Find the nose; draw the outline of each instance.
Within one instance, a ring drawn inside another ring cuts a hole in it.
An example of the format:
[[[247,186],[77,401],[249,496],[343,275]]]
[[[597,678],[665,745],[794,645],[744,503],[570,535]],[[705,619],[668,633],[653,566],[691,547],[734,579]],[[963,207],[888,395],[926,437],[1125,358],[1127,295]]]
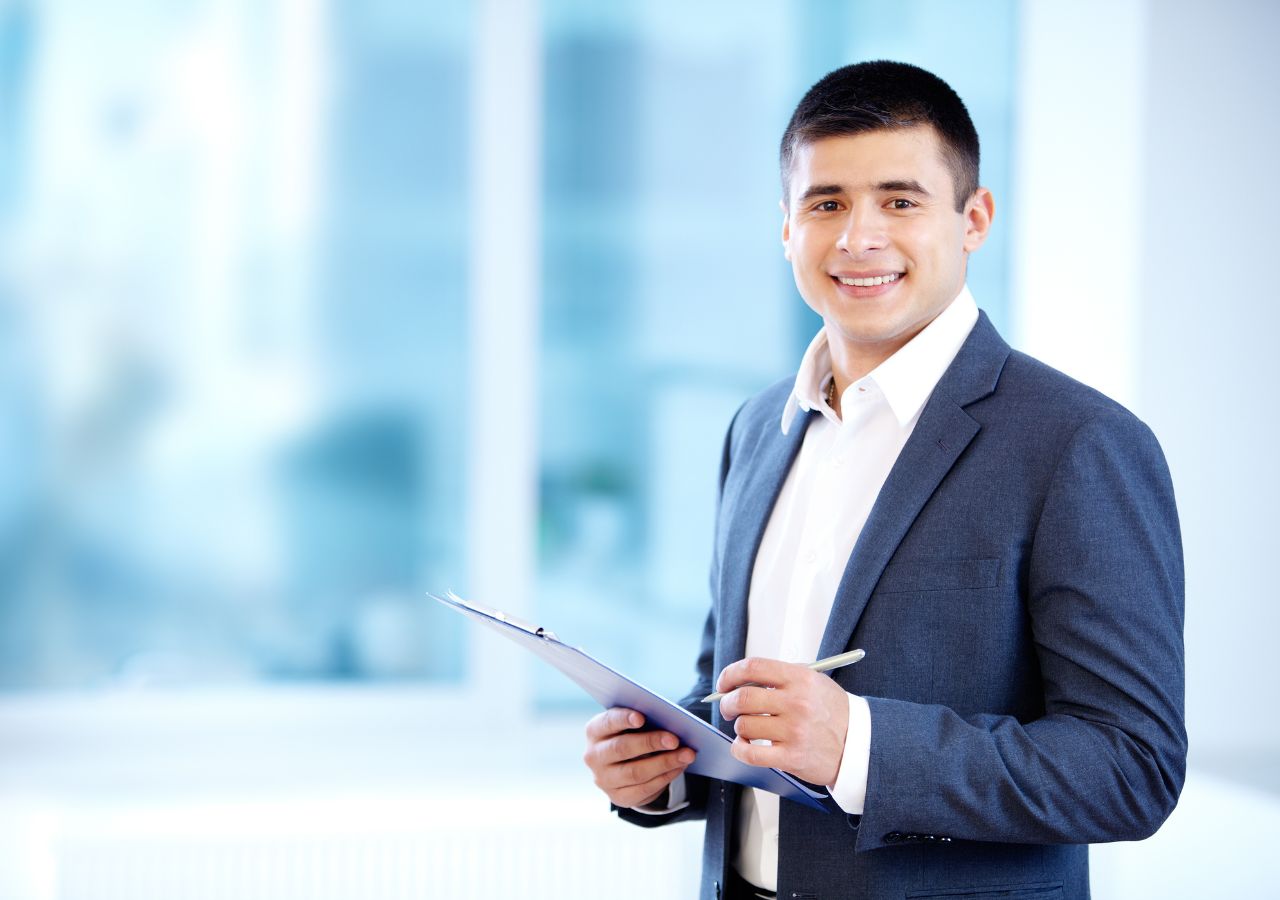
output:
[[[837,248],[855,256],[871,251],[884,248],[887,242],[887,238],[882,217],[873,210],[859,209],[851,209],[837,241]]]

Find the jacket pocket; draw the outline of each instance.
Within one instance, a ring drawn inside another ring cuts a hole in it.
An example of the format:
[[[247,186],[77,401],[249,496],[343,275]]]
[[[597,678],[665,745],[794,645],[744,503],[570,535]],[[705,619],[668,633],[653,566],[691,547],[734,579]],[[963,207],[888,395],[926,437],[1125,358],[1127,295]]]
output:
[[[891,593],[964,590],[989,588],[997,585],[1000,566],[1000,559],[992,558],[975,559],[929,559],[896,561],[882,576],[876,588],[876,593]]]
[[[934,889],[908,892],[905,896],[910,900],[978,900],[992,900],[992,898],[1007,898],[1007,900],[1060,900],[1063,896],[1063,882],[1044,882],[1013,885],[1004,885],[962,888]]]

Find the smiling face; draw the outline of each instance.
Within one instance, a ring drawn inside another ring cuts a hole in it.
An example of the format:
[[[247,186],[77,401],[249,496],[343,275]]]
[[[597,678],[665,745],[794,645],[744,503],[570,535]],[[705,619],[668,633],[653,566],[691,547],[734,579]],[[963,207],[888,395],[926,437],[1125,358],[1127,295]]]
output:
[[[817,139],[796,149],[790,174],[790,195],[784,203],[783,242],[798,288],[806,303],[823,318],[840,386],[861,377],[908,342],[948,306],[963,288],[968,254],[980,246],[988,233],[994,208],[990,192],[980,187],[957,212],[953,179],[932,126],[914,126]]]

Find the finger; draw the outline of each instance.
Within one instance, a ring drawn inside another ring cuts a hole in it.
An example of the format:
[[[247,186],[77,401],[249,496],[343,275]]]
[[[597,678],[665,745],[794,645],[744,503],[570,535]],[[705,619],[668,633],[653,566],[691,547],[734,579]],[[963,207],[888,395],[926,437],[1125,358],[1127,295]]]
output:
[[[785,742],[797,740],[796,735],[792,733],[792,728],[783,717],[750,715],[738,718],[735,722],[735,732],[745,741],[766,740],[774,742]]]
[[[720,702],[721,715],[727,722],[744,715],[778,714],[784,711],[784,703],[779,691],[775,689],[744,684],[725,695]]]
[[[608,765],[661,752],[675,750],[679,745],[679,739],[669,732],[661,731],[652,732],[625,732],[599,742],[597,746],[600,760]]]
[[[632,759],[605,767],[596,773],[596,784],[607,792],[611,793],[645,784],[671,771],[681,771],[693,761],[693,751],[684,748],[678,751],[672,751],[647,757]]]
[[[643,806],[656,801],[663,791],[678,777],[682,774],[687,766],[681,765],[657,776],[644,783],[615,791],[610,794],[610,798],[616,805],[628,807]]]
[[[722,671],[717,682],[717,690],[725,694],[744,684],[751,683],[764,686],[781,687],[787,684],[794,676],[794,669],[808,670],[796,664],[760,657],[749,657],[731,664]]]
[[[586,736],[594,742],[624,731],[642,727],[644,723],[644,716],[637,711],[621,707],[613,707],[598,714],[588,721],[586,728]]]
[[[752,744],[740,737],[731,744],[730,749],[731,754],[740,761],[749,765],[776,768],[781,768],[784,762],[784,752],[782,748],[775,746]]]
[[[668,752],[677,748],[680,743],[674,734],[667,732],[625,732],[595,741],[589,741],[582,759],[598,776],[611,766],[663,752]]]

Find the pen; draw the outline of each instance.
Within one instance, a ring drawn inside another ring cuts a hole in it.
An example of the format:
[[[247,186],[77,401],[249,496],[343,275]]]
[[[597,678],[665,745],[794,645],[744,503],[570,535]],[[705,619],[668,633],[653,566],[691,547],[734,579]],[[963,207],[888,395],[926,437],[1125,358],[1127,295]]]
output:
[[[825,672],[855,663],[862,659],[865,655],[865,651],[860,648],[810,663],[807,667],[812,670],[819,672]],[[715,692],[703,698],[701,702],[711,702],[720,700],[724,695],[720,692]]]

